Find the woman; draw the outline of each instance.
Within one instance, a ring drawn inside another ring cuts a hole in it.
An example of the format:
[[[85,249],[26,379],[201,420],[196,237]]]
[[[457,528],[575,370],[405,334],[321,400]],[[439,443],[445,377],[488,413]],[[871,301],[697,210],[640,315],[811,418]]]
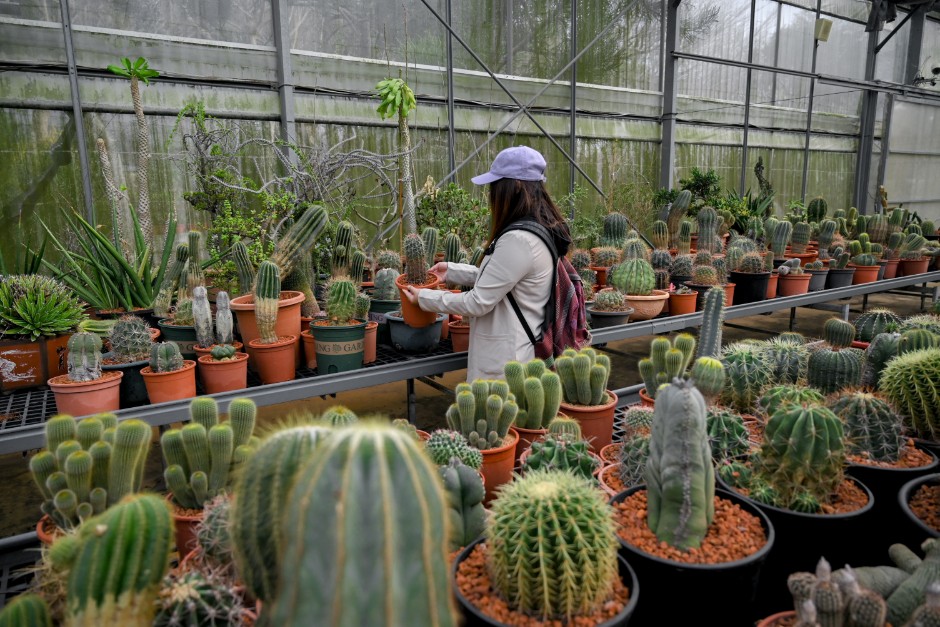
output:
[[[440,262],[430,269],[444,282],[474,287],[468,291],[457,294],[446,291],[407,287],[406,298],[426,311],[456,314],[472,318],[467,379],[502,379],[504,363],[513,360],[524,362],[534,359],[534,347],[506,296],[511,292],[534,336],[539,337],[544,322],[545,308],[551,292],[555,264],[550,250],[538,235],[524,230],[504,230],[512,223],[523,220],[537,221],[552,234],[558,255],[565,255],[571,243],[569,230],[561,213],[550,197],[544,185],[546,162],[540,153],[527,146],[507,148],[497,155],[489,171],[472,179],[476,185],[490,184],[491,231],[487,249],[479,268],[468,264]]]

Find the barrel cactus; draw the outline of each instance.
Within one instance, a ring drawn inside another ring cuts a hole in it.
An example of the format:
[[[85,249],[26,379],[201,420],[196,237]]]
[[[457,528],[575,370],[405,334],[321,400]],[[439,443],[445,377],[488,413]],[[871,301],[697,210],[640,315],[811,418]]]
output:
[[[471,384],[459,384],[456,391],[456,402],[449,407],[446,417],[449,428],[462,434],[472,446],[481,450],[493,449],[502,446],[510,428],[514,421],[519,410],[517,403],[509,395],[509,387],[506,382],[477,379]]]
[[[425,450],[432,462],[439,466],[443,466],[449,463],[452,458],[457,458],[464,464],[475,470],[479,470],[483,460],[480,450],[469,445],[467,439],[459,432],[447,429],[440,429],[432,432],[429,439],[425,444]]]
[[[610,598],[617,575],[617,543],[611,508],[604,502],[602,494],[587,480],[569,473],[543,470],[531,473],[504,486],[491,508],[491,518],[487,528],[487,568],[494,589],[512,608],[544,620],[560,618],[572,622],[577,616],[591,614]]]
[[[574,249],[569,257],[573,267],[577,270],[581,270],[589,268],[592,263],[590,252],[583,249]]]
[[[828,394],[849,387],[853,387],[861,384],[862,366],[862,354],[860,350],[848,348],[855,337],[855,326],[838,318],[831,318],[824,324],[824,338],[831,348],[823,347],[811,353],[808,361],[807,380],[809,384]]]
[[[593,251],[593,262],[596,267],[608,268],[620,262],[621,256],[621,252],[619,248],[603,246]]]
[[[793,384],[786,384],[772,387],[763,392],[759,400],[758,405],[762,413],[769,418],[779,409],[786,404],[822,404],[825,399],[824,395],[814,388]]]
[[[595,299],[594,310],[599,311],[619,312],[624,311],[627,307],[626,300],[623,294],[613,288],[604,288],[595,293]]]
[[[724,367],[720,360],[708,357],[699,357],[694,363],[688,374],[708,404],[714,401],[719,397],[723,390],[726,378],[724,371]]]
[[[724,408],[712,407],[707,412],[706,428],[712,452],[713,459],[718,462],[747,454],[750,448],[748,431],[740,414]]]
[[[96,380],[101,377],[101,357],[102,339],[95,333],[79,332],[72,335],[67,341],[68,355],[68,379],[75,382],[87,382]]]
[[[400,300],[400,293],[397,288],[396,284],[396,280],[400,274],[395,268],[384,268],[377,271],[374,278],[374,282],[375,288],[373,294],[373,300],[392,301]]]
[[[111,357],[122,363],[145,360],[149,358],[152,339],[149,326],[142,318],[132,315],[124,315],[116,322],[109,335],[111,347]]]
[[[535,430],[547,428],[558,414],[562,399],[561,382],[558,374],[547,370],[543,361],[535,359],[525,364],[515,361],[508,362],[503,368],[506,380],[519,408],[515,421],[516,426]]]
[[[898,355],[900,333],[886,332],[877,335],[873,338],[869,346],[865,349],[862,385],[871,388],[878,388],[881,373],[888,362]]]
[[[803,379],[806,375],[809,357],[809,351],[805,345],[794,343],[778,337],[770,340],[762,344],[762,350],[764,358],[770,369],[770,382],[774,384],[794,384]]]
[[[899,416],[887,402],[867,392],[857,391],[838,396],[830,401],[828,407],[844,422],[847,448],[849,453],[863,456],[874,461],[891,462],[897,461],[905,441],[902,422]]]
[[[610,372],[610,360],[606,355],[602,355],[590,348],[584,348],[579,351],[568,350],[556,360],[556,370],[562,382],[563,398],[564,402],[574,405],[587,405],[594,406],[604,404],[610,400],[606,388]]]
[[[901,333],[898,342],[898,354],[902,354],[919,350],[937,347],[940,343],[940,337],[927,329],[910,329]]]
[[[763,357],[759,346],[739,342],[726,347],[722,354],[721,360],[725,369],[726,382],[721,399],[723,403],[742,413],[748,413],[752,411],[764,386],[768,384],[770,377],[770,371]]]
[[[578,440],[582,439],[582,432],[580,424],[577,420],[560,415],[555,418],[550,424],[548,428],[548,434],[556,438],[566,438],[572,440]]]
[[[213,572],[206,573],[199,570],[188,570],[181,572],[170,572],[162,583],[159,597],[157,601],[157,612],[153,622],[153,627],[174,627],[180,625],[198,625],[208,627],[224,627],[243,624],[246,617],[246,610],[240,592],[225,579]]]
[[[610,277],[610,283],[623,294],[644,296],[651,294],[655,284],[655,274],[651,264],[644,259],[629,259],[613,268]]]
[[[600,241],[602,246],[609,247],[613,247],[619,249],[623,247],[627,239],[628,225],[627,217],[623,214],[615,212],[605,215],[603,222],[603,231]]]
[[[331,427],[345,427],[356,423],[360,420],[355,413],[346,407],[341,405],[333,405],[326,410],[320,417],[320,421],[325,425]]]
[[[637,259],[643,259],[647,261],[651,261],[651,251],[648,245],[635,234],[632,230],[630,235],[627,239],[624,245],[621,257],[622,260]]]
[[[0,627],[52,627],[52,620],[49,607],[43,597],[34,593],[24,593],[14,598],[8,602],[0,613]]]
[[[401,256],[398,252],[386,249],[378,252],[375,257],[376,271],[377,272],[384,269],[392,269],[396,271],[396,273],[400,273],[402,269]]]
[[[598,459],[591,454],[588,442],[564,437],[547,436],[533,442],[523,463],[523,471],[527,473],[540,469],[561,470],[575,473],[585,478],[590,479],[598,468],[600,463]]]
[[[889,362],[882,371],[879,387],[892,405],[898,409],[919,436],[934,440],[940,439],[940,370],[940,348],[930,348],[900,355]]]
[[[874,308],[860,315],[855,319],[854,324],[856,331],[856,341],[871,342],[875,336],[886,331],[888,326],[892,324],[899,326],[902,319],[889,309],[879,308]]]

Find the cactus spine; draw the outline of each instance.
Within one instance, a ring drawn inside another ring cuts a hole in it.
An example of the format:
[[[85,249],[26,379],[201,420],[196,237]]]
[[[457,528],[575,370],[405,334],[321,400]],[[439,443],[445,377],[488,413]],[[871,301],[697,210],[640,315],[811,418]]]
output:
[[[332,279],[328,286],[326,308],[328,317],[333,325],[346,325],[355,324],[356,304],[356,287],[350,279],[345,277]]]
[[[405,237],[403,245],[405,260],[407,282],[412,285],[421,285],[425,284],[427,280],[428,268],[426,257],[426,249],[424,240],[416,234],[410,234]]]
[[[698,250],[702,250],[714,253],[719,253],[722,249],[722,244],[720,238],[719,228],[721,221],[715,209],[709,206],[704,206],[699,212],[696,218],[698,226]]]
[[[918,435],[934,440],[940,437],[940,388],[937,384],[937,374],[940,370],[940,348],[931,348],[902,354],[889,361],[882,371],[879,386],[887,398],[902,414]]]
[[[255,304],[257,325],[260,337],[260,343],[265,344],[277,343],[278,337],[275,328],[278,311],[278,304],[281,288],[280,271],[279,266],[270,261],[263,261],[259,267],[255,287]]]
[[[449,550],[454,551],[468,545],[483,534],[485,529],[485,511],[483,505],[485,490],[480,476],[477,471],[464,464],[457,458],[452,458],[447,464],[439,469],[448,501],[449,537]]]
[[[160,373],[177,371],[184,367],[184,361],[177,344],[173,342],[161,342],[159,343],[154,343],[151,347],[149,366],[152,372]]]
[[[392,268],[384,268],[377,271],[374,278],[375,289],[373,295],[374,300],[381,300],[385,301],[400,300],[400,294],[396,286],[395,281],[400,274],[398,271]]]
[[[174,256],[169,267],[165,273],[158,293],[153,305],[155,315],[164,318],[168,316],[172,302],[173,295],[186,267],[189,256],[189,248],[187,244],[182,243],[177,245]]]
[[[628,224],[627,216],[613,211],[605,216],[603,222],[603,230],[600,242],[601,246],[617,248],[618,249],[623,248],[627,238]]]
[[[197,339],[197,344],[202,348],[210,348],[215,342],[211,309],[207,296],[207,291],[204,286],[200,285],[193,288],[193,315],[195,331]]]
[[[243,242],[239,239],[232,247],[232,259],[236,269],[239,293],[242,294],[248,294],[252,292],[256,271],[255,267],[250,258],[248,250]]]
[[[299,471],[279,528],[284,548],[279,560],[280,582],[270,609],[271,623],[283,626],[321,624],[359,625],[416,624],[441,627],[458,624],[449,590],[447,550],[447,502],[435,469],[407,435],[392,427],[358,425],[332,434],[319,448],[317,454]],[[370,590],[381,603],[356,603],[347,594],[359,595],[361,590]],[[370,542],[360,542],[363,529],[370,529]],[[366,508],[353,505],[364,499],[373,505]],[[320,569],[316,564],[332,564],[330,569]]]
[[[109,335],[112,356],[122,363],[126,363],[143,360],[149,357],[152,342],[149,327],[143,319],[132,315],[124,315],[116,322]]]
[[[556,417],[562,400],[561,384],[559,376],[554,372],[546,371],[544,361],[534,360],[524,365],[519,362],[511,361],[504,366],[505,377],[519,407],[515,422],[517,426],[527,429],[546,429]]]
[[[888,403],[869,393],[855,392],[833,399],[828,407],[844,421],[847,447],[850,453],[861,455],[873,460],[891,462],[897,461],[905,439],[902,435],[903,431],[900,418]]]
[[[724,289],[720,287],[712,287],[702,296],[703,302],[703,321],[700,329],[696,357],[709,357],[718,358],[721,352],[722,327],[724,312],[724,300],[725,296]]]
[[[478,379],[469,386],[458,386],[456,400],[449,408],[446,415],[449,428],[462,434],[472,446],[481,450],[496,448],[501,446],[508,433],[509,427],[513,424],[519,409],[516,401],[509,398],[508,385],[502,381],[490,381]]]
[[[523,465],[523,470],[527,473],[542,469],[558,470],[572,472],[586,479],[591,479],[599,464],[598,460],[591,455],[589,444],[583,440],[572,440],[565,438],[558,438],[548,435],[543,438],[532,442],[531,446]]]
[[[563,355],[556,359],[556,370],[562,382],[563,398],[564,402],[574,405],[601,405],[609,401],[606,389],[610,371],[610,359],[605,355],[600,355],[590,348],[584,348],[579,351]]]
[[[610,280],[611,284],[624,294],[631,295],[650,295],[655,285],[655,275],[651,264],[644,259],[628,259],[614,268],[611,273]]]
[[[269,261],[278,267],[280,276],[289,276],[300,261],[302,256],[308,255],[311,248],[317,236],[327,222],[327,214],[325,208],[321,205],[314,205],[307,208],[306,210],[278,241]]]
[[[71,381],[82,382],[94,381],[101,377],[101,353],[102,341],[98,335],[93,333],[80,332],[72,335],[67,342],[68,352],[68,377]]]

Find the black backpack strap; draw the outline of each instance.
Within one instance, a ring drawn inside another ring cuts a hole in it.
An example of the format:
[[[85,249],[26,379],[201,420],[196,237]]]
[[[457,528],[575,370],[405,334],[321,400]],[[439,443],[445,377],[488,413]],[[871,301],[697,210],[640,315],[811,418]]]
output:
[[[558,254],[553,238],[547,229],[537,222],[529,220],[520,220],[507,226],[499,235],[511,230],[524,230],[537,235],[546,245],[551,255],[553,263],[551,289],[548,302],[546,306],[546,320],[554,318],[548,314],[553,313],[555,300],[555,294]],[[538,341],[527,322],[511,290],[507,294],[508,301],[524,330],[530,342],[535,345]],[[499,236],[496,237],[491,245],[495,248],[495,243]]]

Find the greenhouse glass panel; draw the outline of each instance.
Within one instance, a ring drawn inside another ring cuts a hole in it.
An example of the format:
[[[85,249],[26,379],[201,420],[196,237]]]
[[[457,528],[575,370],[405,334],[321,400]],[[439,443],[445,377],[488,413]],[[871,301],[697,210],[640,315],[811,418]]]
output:
[[[781,215],[786,211],[789,201],[800,198],[804,154],[802,143],[804,139],[803,135],[794,133],[765,132],[753,133],[749,135],[748,160],[745,180],[745,191],[750,190],[753,196],[759,193],[759,184],[753,169],[760,158],[764,167],[763,175],[769,182],[774,192],[774,214]]]
[[[16,1],[0,2],[0,16],[31,20],[44,21],[60,23],[61,19],[60,6],[58,0],[18,0]]]
[[[703,171],[712,170],[720,177],[721,190],[735,190],[739,187],[743,155],[743,132],[739,129],[726,129],[696,125],[680,124],[677,128],[676,161],[675,165],[676,181],[689,176],[692,166]]]
[[[810,79],[772,72],[752,71],[750,123],[752,127],[763,129],[796,130],[805,130],[806,126]]]
[[[741,61],[747,61],[751,0],[725,0],[719,3],[698,1],[681,3],[678,10],[679,20],[679,34],[678,49],[683,52],[718,58]]]
[[[940,79],[940,75],[933,75],[933,68],[940,67],[940,21],[929,19],[925,21],[923,44],[919,69],[921,76]],[[920,85],[920,87],[936,91],[940,91],[940,80],[938,80],[936,86],[931,86],[929,83]]]
[[[822,0],[821,7],[821,12],[855,20],[867,21],[871,6],[871,0]],[[904,15],[898,15],[900,19]]]
[[[774,0],[757,0],[756,4],[753,46],[753,62],[760,65],[775,66],[777,59],[777,20],[782,6]]]
[[[779,50],[777,67],[808,72],[812,70],[812,58],[814,38],[815,12],[804,10],[788,5],[781,5],[780,26],[778,37]]]
[[[892,37],[876,55],[876,62],[875,79],[900,83],[904,83],[908,47],[910,36],[910,20],[902,26],[897,34]],[[879,36],[880,41],[886,37],[886,32]],[[899,21],[907,14],[899,13]],[[867,32],[865,35],[867,47]]]
[[[813,109],[812,130],[856,135],[859,129],[862,97],[865,91],[839,85],[827,85],[823,83],[817,82],[813,102]]]
[[[20,62],[31,64],[64,64],[66,55],[58,0],[34,0],[26,2],[0,2],[0,57],[7,63],[13,64]]]
[[[818,44],[817,65],[817,73],[860,80],[865,78],[865,64],[868,38],[863,25],[843,20],[834,20],[829,40]],[[843,87],[817,84],[816,95],[814,102],[814,111],[854,116],[859,115],[860,92]]]
[[[632,0],[578,0],[578,52],[583,49],[612,21],[616,24],[580,58],[577,67],[577,82],[654,91],[659,91],[661,3],[656,0],[640,0],[622,16],[618,17],[628,5],[634,4]]]
[[[176,37],[185,37],[205,40],[269,46],[274,44],[271,5],[270,0],[176,0],[172,2],[152,2],[145,0],[82,0],[69,3],[74,26],[96,29],[110,29]]]
[[[940,106],[896,100],[891,122],[889,150],[885,182],[891,202],[903,202],[923,217],[940,218],[940,177],[935,176],[940,169],[940,134],[925,132],[923,130],[940,128]]]
[[[857,141],[813,135],[810,140],[809,166],[807,173],[806,199],[810,199],[816,196],[824,196],[827,200],[830,211],[851,206],[854,186],[857,157],[856,153]]]
[[[704,62],[685,60],[678,60],[677,65],[678,119],[685,121],[693,121],[737,125],[743,124],[747,69]]]

